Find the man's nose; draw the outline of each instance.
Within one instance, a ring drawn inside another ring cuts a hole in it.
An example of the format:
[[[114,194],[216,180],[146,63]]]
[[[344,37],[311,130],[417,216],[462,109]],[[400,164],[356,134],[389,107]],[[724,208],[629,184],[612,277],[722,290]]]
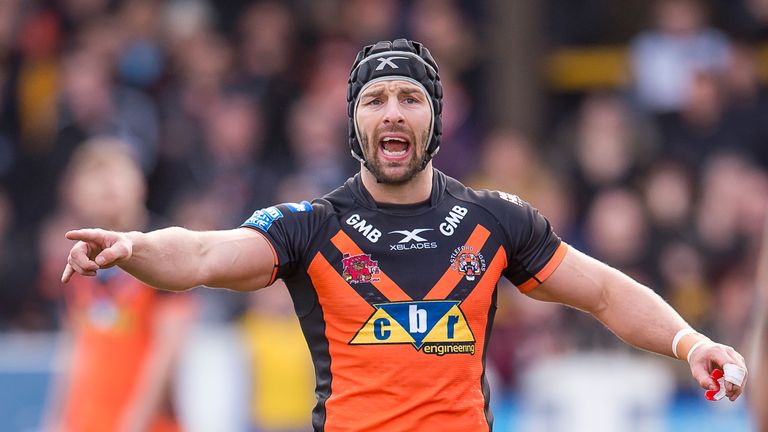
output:
[[[383,121],[385,124],[396,123],[404,123],[404,118],[398,98],[390,98],[387,102],[385,109]]]

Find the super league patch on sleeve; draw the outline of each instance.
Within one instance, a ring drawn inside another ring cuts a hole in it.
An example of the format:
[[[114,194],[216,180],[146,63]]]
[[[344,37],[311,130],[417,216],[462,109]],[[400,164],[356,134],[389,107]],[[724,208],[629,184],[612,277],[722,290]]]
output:
[[[283,217],[283,214],[277,206],[273,206],[255,211],[252,216],[243,223],[243,225],[259,228],[264,231],[268,231],[272,225],[273,222]],[[287,208],[290,213],[299,213],[312,212],[313,208],[311,203],[307,201],[302,201],[299,203],[284,203],[280,205]]]
[[[282,211],[273,206],[263,209],[257,210],[249,219],[245,221],[243,225],[249,225],[260,229],[264,231],[268,231],[274,221],[283,217]]]
[[[305,200],[298,203],[286,203],[283,205],[287,206],[292,213],[303,212],[311,212],[313,208],[312,207],[311,203]]]

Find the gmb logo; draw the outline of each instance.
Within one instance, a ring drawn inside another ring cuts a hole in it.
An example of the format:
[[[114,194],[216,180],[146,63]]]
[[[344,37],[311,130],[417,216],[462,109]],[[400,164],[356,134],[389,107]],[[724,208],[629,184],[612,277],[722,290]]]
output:
[[[412,344],[417,351],[440,356],[447,354],[475,354],[475,339],[464,314],[459,306],[460,301],[448,300],[438,300],[436,301],[417,301],[374,304],[375,311],[348,344],[355,345],[390,344]]]

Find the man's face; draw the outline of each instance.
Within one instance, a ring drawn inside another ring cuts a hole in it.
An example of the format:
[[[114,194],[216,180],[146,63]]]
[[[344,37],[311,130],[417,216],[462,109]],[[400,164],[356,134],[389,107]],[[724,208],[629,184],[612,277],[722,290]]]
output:
[[[364,90],[359,99],[355,119],[368,169],[380,183],[393,184],[403,184],[413,178],[420,170],[426,149],[426,142],[429,137],[432,116],[429,98],[419,86],[403,80],[391,80],[375,83]]]

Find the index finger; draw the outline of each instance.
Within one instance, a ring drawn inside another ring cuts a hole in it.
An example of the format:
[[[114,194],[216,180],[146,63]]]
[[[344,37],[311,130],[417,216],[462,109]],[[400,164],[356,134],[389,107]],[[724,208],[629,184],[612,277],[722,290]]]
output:
[[[71,278],[75,271],[74,271],[73,267],[69,264],[68,263],[65,267],[64,271],[63,271],[61,279],[62,283],[67,283]]]
[[[79,229],[68,231],[65,235],[65,237],[70,240],[83,241],[88,241],[103,242],[104,238],[105,238],[103,230],[97,229]]]

